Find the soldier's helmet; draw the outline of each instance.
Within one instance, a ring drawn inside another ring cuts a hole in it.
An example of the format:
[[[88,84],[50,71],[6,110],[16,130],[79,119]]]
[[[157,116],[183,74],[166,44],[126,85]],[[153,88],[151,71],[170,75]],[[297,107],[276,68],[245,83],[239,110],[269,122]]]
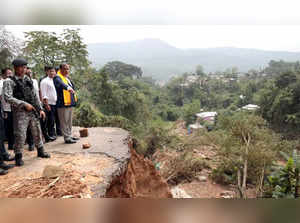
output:
[[[21,66],[27,65],[28,64],[26,60],[22,58],[18,58],[14,60],[13,59],[12,65],[16,67]]]

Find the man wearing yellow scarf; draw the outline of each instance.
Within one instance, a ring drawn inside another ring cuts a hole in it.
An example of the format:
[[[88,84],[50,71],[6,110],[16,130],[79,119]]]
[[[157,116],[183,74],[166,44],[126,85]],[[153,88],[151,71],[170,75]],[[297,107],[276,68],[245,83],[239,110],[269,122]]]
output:
[[[69,144],[73,143],[77,143],[75,142],[80,139],[72,136],[72,119],[73,107],[76,106],[77,101],[77,97],[75,91],[75,87],[72,81],[69,79],[70,67],[68,64],[61,64],[56,76],[53,79],[57,94],[57,102],[56,104],[61,130],[64,136],[65,143]]]

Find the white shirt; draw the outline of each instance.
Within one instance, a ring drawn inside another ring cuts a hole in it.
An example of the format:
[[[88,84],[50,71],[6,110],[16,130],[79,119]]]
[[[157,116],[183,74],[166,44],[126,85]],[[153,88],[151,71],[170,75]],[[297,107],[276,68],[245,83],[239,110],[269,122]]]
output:
[[[46,99],[48,100],[48,104],[52,105],[56,105],[57,98],[57,94],[56,89],[54,85],[53,79],[47,77],[43,79],[40,84],[41,92],[42,99]]]
[[[32,79],[33,85],[35,92],[37,95],[40,100],[39,94],[39,90],[38,81],[36,79]]]
[[[0,89],[1,103],[3,111],[7,112],[11,112],[11,105],[4,100],[3,88],[3,84],[5,80],[6,79],[1,79],[0,82]]]

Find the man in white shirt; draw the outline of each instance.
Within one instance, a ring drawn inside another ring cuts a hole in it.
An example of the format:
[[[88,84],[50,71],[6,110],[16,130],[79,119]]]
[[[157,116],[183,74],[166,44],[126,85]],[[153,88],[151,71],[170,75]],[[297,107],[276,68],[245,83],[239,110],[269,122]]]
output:
[[[57,98],[57,94],[56,89],[54,85],[53,79],[56,75],[55,67],[47,66],[45,69],[47,76],[47,77],[42,80],[40,84],[41,98],[42,101],[46,112],[47,119],[45,125],[44,131],[45,131],[44,135],[48,135],[51,138],[56,139],[55,122],[56,104]]]
[[[13,121],[13,117],[11,107],[11,105],[5,101],[3,96],[2,94],[2,90],[4,81],[9,78],[13,76],[12,70],[9,68],[6,68],[2,69],[2,75],[3,79],[1,80],[0,81],[0,98],[2,106],[3,115],[4,123],[5,134],[6,138],[8,141],[8,150],[13,150],[14,142],[14,136]]]

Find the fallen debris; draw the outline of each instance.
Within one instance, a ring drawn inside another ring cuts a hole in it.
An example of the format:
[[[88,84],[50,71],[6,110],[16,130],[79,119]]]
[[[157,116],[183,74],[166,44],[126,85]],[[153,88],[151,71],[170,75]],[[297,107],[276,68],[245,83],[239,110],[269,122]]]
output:
[[[88,129],[86,128],[81,129],[79,130],[80,136],[81,137],[88,137]]]
[[[64,175],[65,172],[63,168],[62,168],[58,166],[48,165],[44,168],[42,176],[45,178],[51,178],[49,179],[59,177],[63,175]]]
[[[89,143],[84,143],[83,145],[82,143],[82,148],[85,149],[89,149],[91,146],[91,144]]]
[[[81,175],[77,172],[73,170],[73,171],[67,172],[63,175],[59,177],[54,180],[52,179],[43,177],[34,179],[29,179],[25,181],[20,185],[9,190],[7,196],[9,198],[72,198],[78,198],[89,197],[90,192],[86,184],[82,183],[81,179]]]
[[[128,165],[126,170],[123,175],[116,177],[112,182],[109,188],[106,193],[105,197],[110,198],[173,198],[168,185],[164,179],[160,175],[151,161],[137,154],[135,150],[131,149],[131,158]]]
[[[186,191],[178,187],[175,187],[171,189],[171,191],[173,198],[193,198],[188,194],[186,192]]]

